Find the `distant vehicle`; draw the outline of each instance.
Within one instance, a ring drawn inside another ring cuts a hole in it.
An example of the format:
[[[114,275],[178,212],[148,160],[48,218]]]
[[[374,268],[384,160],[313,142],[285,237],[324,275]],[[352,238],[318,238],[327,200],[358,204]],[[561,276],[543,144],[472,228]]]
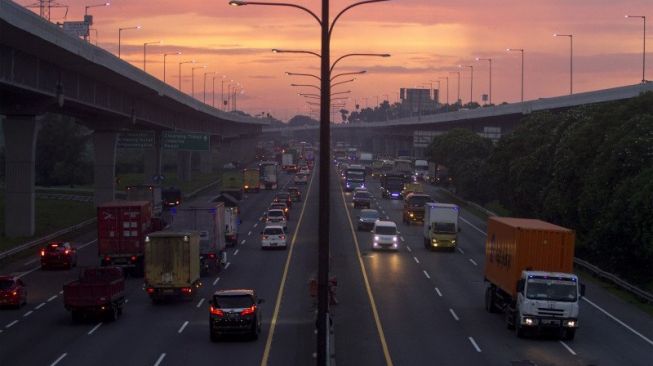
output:
[[[292,186],[287,188],[288,194],[289,192],[290,197],[293,202],[300,202],[302,199],[302,194],[300,190],[296,187]]]
[[[45,269],[53,267],[64,267],[71,268],[77,265],[77,253],[75,248],[73,248],[69,242],[54,241],[56,242],[51,242],[41,249],[40,254],[41,268]]]
[[[380,219],[379,211],[372,209],[364,209],[359,212],[357,227],[358,230],[370,230],[374,227],[374,223]]]
[[[262,249],[269,248],[283,247],[285,249],[287,246],[287,242],[286,235],[284,229],[281,225],[267,225],[261,232],[261,245]]]
[[[63,286],[63,297],[64,307],[71,312],[73,321],[79,321],[84,317],[90,315],[103,315],[109,320],[116,321],[122,313],[123,306],[125,302],[125,281],[124,274],[121,268],[112,266],[113,267],[91,267],[80,270],[79,279],[69,282]]]
[[[425,205],[430,202],[434,202],[432,198],[428,194],[420,193],[412,193],[407,195],[404,201],[403,216],[403,222],[409,225],[413,222],[420,222],[424,221],[425,211]]]
[[[395,223],[391,221],[376,221],[372,230],[373,237],[372,248],[373,250],[380,249],[385,249],[398,250],[398,233],[397,228]]]
[[[381,178],[381,183],[382,197],[386,198],[397,199],[402,199],[402,192],[404,188],[405,176],[404,174],[396,173],[385,173]]]
[[[288,192],[277,192],[274,197],[273,202],[281,202],[285,203],[289,207],[287,208],[292,208],[292,201]]]
[[[403,173],[403,174],[408,176],[412,176],[413,172],[413,164],[411,160],[403,159],[396,159],[394,162],[394,170],[399,173]]]
[[[182,201],[182,194],[180,189],[174,187],[170,187],[162,190],[162,201],[164,207],[172,207],[179,206]]]
[[[182,232],[162,231],[148,235],[145,245],[146,256],[145,277],[145,289],[153,303],[170,298],[193,299],[201,286],[200,277],[200,238],[198,232]]]
[[[289,220],[290,211],[288,207],[285,202],[273,202],[269,207],[269,209],[279,209],[283,211],[287,220]]]
[[[284,212],[280,209],[271,209],[267,211],[266,216],[266,225],[271,225],[276,224],[280,225],[285,229],[283,230],[287,230],[287,220]]]
[[[422,185],[419,183],[406,183],[404,184],[404,188],[402,191],[402,197],[406,198],[409,194],[414,193],[423,193],[424,191]]]
[[[126,187],[126,201],[150,201],[152,209],[152,213],[153,217],[160,218],[162,213],[163,206],[162,197],[162,192],[161,187],[153,185],[132,185]]]
[[[293,180],[294,184],[304,184],[304,185],[308,183],[308,175],[305,173],[304,173],[301,172],[294,175]]]
[[[240,221],[240,213],[239,202],[229,194],[221,194],[212,201],[215,202],[222,202],[224,205],[224,216],[225,228],[224,233],[226,244],[233,246],[237,244]]]
[[[281,170],[288,172],[289,169],[292,164],[293,168],[295,164],[294,162],[294,158],[293,154],[289,153],[283,153],[282,156]]]
[[[457,245],[457,234],[460,230],[459,223],[459,207],[453,204],[426,202],[424,206],[424,216],[423,235],[425,248],[430,249],[436,249],[445,248],[454,251]]]
[[[357,191],[359,192],[355,192],[352,200],[354,208],[364,207],[369,209],[371,205],[372,196],[370,192],[364,191]]]
[[[14,276],[0,276],[0,306],[11,306],[19,308],[27,303],[27,290],[25,284],[21,279]]]
[[[414,178],[418,181],[424,181],[426,176],[428,176],[429,170],[429,165],[428,161],[424,160],[415,160],[414,165]]]
[[[260,173],[258,169],[243,169],[243,188],[244,192],[259,192],[260,188],[259,183],[260,185]]]
[[[345,171],[345,191],[352,191],[356,188],[361,187],[366,187],[365,180],[366,172],[364,167],[360,165],[349,165]]]
[[[484,277],[488,284],[485,294],[485,307],[488,312],[503,312],[509,328],[514,329],[518,338],[530,334],[551,333],[567,340],[573,339],[579,326],[579,302],[585,291],[578,278],[573,272],[575,234],[572,230],[539,220],[503,217],[489,217],[487,227],[487,233]]]
[[[298,172],[298,174],[301,174],[310,175],[310,170],[306,165],[305,167],[301,167]]]
[[[210,334],[210,340],[214,342],[219,340],[220,336],[229,334],[248,335],[253,339],[257,339],[261,330],[261,312],[258,306],[265,301],[262,299],[258,299],[254,290],[248,289],[232,289],[230,290],[220,290],[215,292],[210,301],[210,306],[209,310],[210,316],[209,322]]]
[[[266,189],[268,190],[273,189],[277,189],[277,168],[278,166],[276,162],[267,161],[259,163],[260,179],[260,189]]]
[[[242,200],[243,186],[244,188],[243,174],[241,170],[235,169],[224,169],[222,173],[221,182],[221,186],[220,193],[226,193],[238,200]]]

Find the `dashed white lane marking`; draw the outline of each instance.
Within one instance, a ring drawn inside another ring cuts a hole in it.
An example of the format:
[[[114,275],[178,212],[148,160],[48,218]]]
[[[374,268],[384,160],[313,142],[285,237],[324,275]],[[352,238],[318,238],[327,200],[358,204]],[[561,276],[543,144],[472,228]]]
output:
[[[427,271],[425,270],[423,270],[423,272],[427,279],[430,279],[431,278]]]
[[[227,262],[226,266],[225,264],[225,269],[226,269],[230,266],[230,262]]]
[[[21,274],[16,276],[16,278],[21,278],[27,275],[40,269],[41,269],[41,266],[39,266],[32,269],[22,273]]]
[[[30,311],[26,312],[23,316],[24,317],[26,317],[32,314],[33,312],[34,311]]]
[[[404,237],[402,236],[401,235],[400,239],[402,242],[405,241]]]
[[[11,322],[6,325],[5,328],[9,328],[18,323],[19,321],[17,320],[15,320]]]
[[[242,240],[240,244],[242,245],[245,244],[246,240]]]
[[[453,309],[450,308],[449,311],[454,319],[457,321],[459,321],[459,318]]]
[[[464,254],[464,250],[459,247],[456,249],[462,254]]]
[[[248,234],[248,236],[251,236],[252,232],[253,231],[249,231]]]
[[[46,300],[48,301],[46,302],[50,302],[58,297],[58,295],[54,295],[52,296]]]
[[[258,222],[254,224],[253,227],[256,228],[258,226]]]
[[[476,350],[477,352],[481,352],[481,350],[477,343],[476,342],[473,337],[468,337],[469,340],[472,344]]]
[[[576,354],[576,352],[569,346],[564,342],[563,341],[559,341],[560,345],[561,343],[563,347],[567,349],[571,354],[575,356]]]
[[[104,323],[100,322],[87,333],[89,335],[91,335]]]
[[[203,297],[198,303],[196,306],[198,308],[200,308],[203,303],[205,300]]]
[[[470,258],[469,260],[474,266],[478,266],[477,262]]]
[[[59,295],[62,295],[63,294],[63,290],[61,290],[60,292],[59,290]]]
[[[34,310],[37,310],[44,306],[45,305],[47,304],[44,302],[43,302],[34,308],[36,309]]]
[[[213,285],[213,286],[217,285],[218,281],[219,283],[220,277],[218,277],[214,280]]]
[[[466,223],[473,228],[479,232],[484,235],[487,235],[486,232],[474,225],[469,221],[465,219],[462,217],[460,217],[460,221],[461,220]]]
[[[38,257],[36,258],[35,258],[29,261],[24,263],[24,265],[29,265],[34,263],[39,260],[41,259]]]
[[[417,257],[413,257],[416,263],[419,264],[420,263]]]
[[[162,353],[157,360],[154,365],[155,366],[159,366],[163,360],[166,356],[166,353]]]
[[[406,246],[406,249],[410,252],[412,252],[412,248],[411,250],[410,246]]]
[[[439,297],[442,297],[443,296],[440,290],[438,289],[440,288],[435,287],[435,290]]]
[[[181,334],[185,328],[189,323],[189,321],[185,321],[179,329],[178,332],[178,334]]]
[[[626,324],[625,323],[609,313],[605,310],[596,304],[585,297],[582,297],[582,299],[615,321],[648,343],[652,345],[653,345],[653,341],[645,336]]]
[[[67,356],[67,353],[64,353],[52,363],[51,362],[50,366],[54,366],[58,364],[61,360]]]
[[[236,249],[233,254],[233,256],[236,256],[238,254],[239,250],[240,249]]]
[[[93,240],[88,242],[78,247],[77,246],[77,250],[80,250],[96,242],[98,240],[96,239]]]

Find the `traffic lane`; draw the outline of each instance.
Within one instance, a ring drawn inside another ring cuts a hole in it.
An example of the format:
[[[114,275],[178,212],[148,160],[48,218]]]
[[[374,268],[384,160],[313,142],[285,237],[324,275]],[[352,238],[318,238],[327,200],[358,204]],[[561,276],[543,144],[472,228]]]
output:
[[[280,302],[280,308],[270,348],[268,365],[309,365],[314,363],[313,353],[316,349],[315,321],[316,317],[316,298],[311,298],[309,290],[309,279],[317,279],[318,231],[319,227],[318,214],[318,180],[316,174],[311,176],[310,192],[303,193],[305,204],[304,214],[296,235],[284,288],[283,296]],[[272,310],[276,298],[270,298],[268,305]],[[298,219],[300,214],[299,210],[293,208],[293,213]],[[273,315],[268,312],[268,317]]]
[[[331,262],[330,275],[335,276],[338,280],[337,294],[338,304],[331,307],[333,314],[336,362],[339,366],[346,365],[386,365],[383,348],[381,343],[360,265],[346,213],[340,194],[340,180],[334,171],[330,183],[330,234]],[[337,170],[332,166],[333,171]]]

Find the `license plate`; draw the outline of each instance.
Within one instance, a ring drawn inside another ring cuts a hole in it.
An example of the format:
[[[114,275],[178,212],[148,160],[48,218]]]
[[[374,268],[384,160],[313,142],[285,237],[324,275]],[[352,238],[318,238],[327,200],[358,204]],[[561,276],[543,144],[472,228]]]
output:
[[[163,292],[165,294],[173,294],[175,293],[174,289],[164,289]]]
[[[271,246],[277,246],[277,243],[271,242],[273,243],[268,244]]]
[[[554,320],[546,319],[541,322],[545,325],[560,325],[560,321],[558,320]]]

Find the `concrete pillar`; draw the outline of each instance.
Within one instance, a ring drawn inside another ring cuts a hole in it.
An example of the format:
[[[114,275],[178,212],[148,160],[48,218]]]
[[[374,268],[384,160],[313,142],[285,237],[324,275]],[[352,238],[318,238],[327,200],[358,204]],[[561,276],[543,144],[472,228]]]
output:
[[[35,151],[38,126],[36,116],[8,116],[2,123],[4,133],[6,161],[5,166],[5,213],[4,217],[5,223],[5,235],[10,237],[33,236],[35,231],[35,209],[34,205],[35,195],[34,187],[35,181]]]
[[[191,151],[177,151],[177,176],[179,180],[184,181],[190,181],[192,176],[191,173]]]
[[[96,205],[106,202],[115,200],[115,170],[117,143],[118,134],[116,132],[104,131],[96,131],[93,133],[94,153],[95,162],[94,167],[94,182],[95,192],[94,201]]]
[[[207,150],[209,151],[203,151],[199,152],[200,164],[199,163],[200,172],[204,174],[212,173],[213,169],[213,160],[212,156],[213,154],[212,150]]]

